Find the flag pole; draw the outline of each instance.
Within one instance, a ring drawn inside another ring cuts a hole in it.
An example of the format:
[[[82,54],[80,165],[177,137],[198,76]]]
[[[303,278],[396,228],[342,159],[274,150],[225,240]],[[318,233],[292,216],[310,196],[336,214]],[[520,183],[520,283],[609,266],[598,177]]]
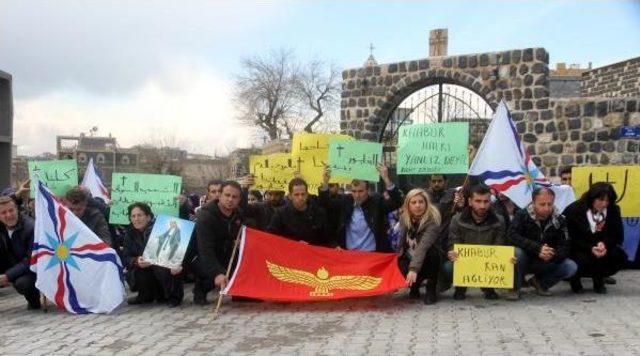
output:
[[[236,254],[240,239],[240,236],[244,228],[244,225],[242,225],[236,237],[233,248],[231,257],[227,269],[226,274],[227,284],[230,274],[232,265]],[[215,309],[214,310],[214,319],[218,317],[220,308],[222,303],[223,296],[222,294],[223,288],[220,288],[219,294]]]
[[[464,178],[464,182],[460,188],[460,192],[462,193],[462,199],[464,199],[464,190],[467,185],[469,182],[469,174],[467,174]],[[456,203],[455,194],[458,192],[456,192],[454,193],[453,204],[451,204],[451,214],[453,214],[456,210],[457,205]]]

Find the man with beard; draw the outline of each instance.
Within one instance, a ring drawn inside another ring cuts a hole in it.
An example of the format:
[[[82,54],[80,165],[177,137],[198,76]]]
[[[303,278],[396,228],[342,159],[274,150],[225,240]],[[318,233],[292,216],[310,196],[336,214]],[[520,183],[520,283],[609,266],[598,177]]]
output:
[[[505,230],[505,226],[502,218],[494,213],[491,209],[491,192],[488,186],[482,184],[471,187],[467,206],[458,214],[452,218],[449,228],[449,245],[447,257],[448,258],[443,267],[443,272],[450,282],[453,278],[453,264],[458,258],[457,252],[453,249],[455,244],[500,245],[504,245],[506,241]],[[455,287],[454,300],[462,300],[466,298],[466,287]],[[485,299],[497,299],[498,296],[493,288],[482,288]]]

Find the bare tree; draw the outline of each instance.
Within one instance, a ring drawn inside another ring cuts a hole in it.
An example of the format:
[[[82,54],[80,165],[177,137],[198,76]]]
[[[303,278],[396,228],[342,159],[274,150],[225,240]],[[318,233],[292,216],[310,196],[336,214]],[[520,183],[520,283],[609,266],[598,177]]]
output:
[[[316,131],[313,126],[318,126],[321,120],[325,118],[327,111],[332,112],[337,109],[339,87],[340,73],[334,65],[327,65],[319,59],[313,59],[304,66],[298,78],[296,88],[299,96],[301,108],[301,116],[307,118],[303,130],[310,133]]]
[[[256,56],[244,59],[242,63],[242,74],[235,77],[235,87],[234,100],[240,111],[239,120],[246,125],[257,126],[266,132],[270,140],[281,138],[285,136],[292,137],[294,132],[302,130],[307,132],[326,131],[331,116],[326,114],[337,110],[339,87],[339,71],[333,66],[328,66],[319,59],[312,60],[305,64],[300,64],[293,52],[280,49],[265,56]]]
[[[298,66],[291,51],[280,50],[272,52],[266,56],[256,56],[243,59],[242,64],[243,73],[235,78],[235,102],[241,113],[238,119],[243,123],[250,125],[256,125],[265,131],[271,140],[281,138],[283,133],[292,134],[293,128],[288,120],[293,115],[296,102],[295,86],[298,80]]]

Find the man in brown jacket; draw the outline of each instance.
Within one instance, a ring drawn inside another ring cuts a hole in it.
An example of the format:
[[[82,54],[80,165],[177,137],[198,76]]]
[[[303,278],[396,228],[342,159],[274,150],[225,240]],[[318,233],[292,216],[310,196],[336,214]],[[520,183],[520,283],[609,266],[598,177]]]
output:
[[[476,185],[471,188],[467,206],[458,214],[453,217],[449,229],[449,251],[447,255],[448,261],[446,261],[443,267],[443,272],[448,278],[450,282],[453,278],[453,264],[457,259],[457,252],[453,250],[454,244],[500,245],[506,244],[506,236],[505,225],[503,219],[491,210],[491,191],[485,184]],[[454,300],[462,300],[466,298],[466,287],[455,287]],[[497,299],[498,296],[493,288],[481,288],[486,299]]]

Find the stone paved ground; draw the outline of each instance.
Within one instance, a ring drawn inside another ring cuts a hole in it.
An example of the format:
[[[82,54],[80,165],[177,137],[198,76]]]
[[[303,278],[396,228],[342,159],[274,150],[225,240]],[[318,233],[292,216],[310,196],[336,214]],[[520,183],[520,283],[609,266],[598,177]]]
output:
[[[282,303],[249,303],[225,302],[218,320],[212,318],[211,308],[194,306],[190,300],[190,292],[183,307],[172,309],[158,305],[124,307],[114,314],[76,316],[56,311],[45,313],[27,311],[25,301],[10,288],[0,289],[0,354],[83,354],[87,355],[120,354],[176,355],[215,354],[349,354],[366,354],[519,355],[523,354],[594,355],[640,355],[640,271],[625,271],[618,275],[618,285],[610,286],[608,296],[596,295],[589,291],[580,295],[571,294],[567,283],[555,287],[556,296],[547,298],[527,293],[520,302],[485,301],[477,290],[471,290],[466,301],[453,301],[449,290],[435,306],[425,306],[420,302],[408,300],[404,294],[356,300],[306,304]]]

